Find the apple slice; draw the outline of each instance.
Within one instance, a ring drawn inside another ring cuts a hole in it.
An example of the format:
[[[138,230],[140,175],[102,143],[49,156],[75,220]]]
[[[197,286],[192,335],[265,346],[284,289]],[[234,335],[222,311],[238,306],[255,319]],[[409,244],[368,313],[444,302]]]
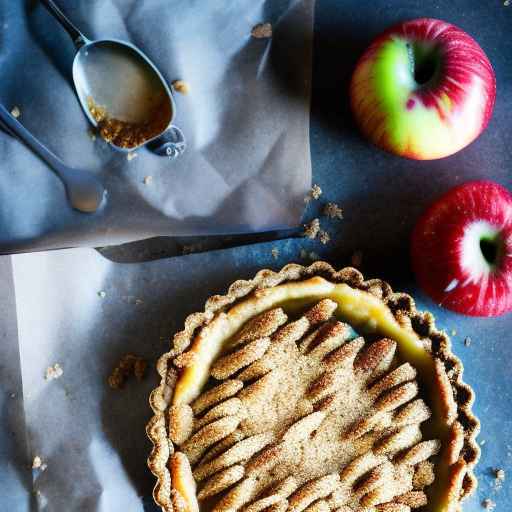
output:
[[[473,316],[497,316],[512,310],[512,194],[499,184],[488,181],[474,181],[456,187],[433,203],[419,220],[413,232],[411,250],[413,268],[420,285],[428,295],[440,305],[457,312]]]
[[[199,512],[199,507],[196,495],[196,483],[194,479],[189,461],[186,455],[180,452],[177,452],[172,455],[170,462],[171,479],[173,492],[172,495],[174,508],[180,512]]]

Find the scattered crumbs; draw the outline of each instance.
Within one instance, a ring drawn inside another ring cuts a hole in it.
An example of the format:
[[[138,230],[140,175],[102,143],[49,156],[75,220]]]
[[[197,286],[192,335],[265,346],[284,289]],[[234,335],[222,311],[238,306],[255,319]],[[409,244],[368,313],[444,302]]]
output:
[[[279,255],[279,249],[274,247],[271,251],[272,257],[276,260],[278,259]]]
[[[485,498],[482,503],[482,507],[489,511],[491,511],[495,509],[496,507],[496,503],[490,499],[489,498]]]
[[[252,38],[253,37],[259,39],[272,37],[272,27],[271,23],[266,22],[268,23],[259,23],[254,26],[251,31]]]
[[[106,292],[102,290],[100,291],[98,291],[97,294],[100,298],[104,299],[106,296]]]
[[[356,268],[360,268],[362,264],[363,253],[359,249],[352,254],[351,261],[352,266]]]
[[[149,185],[151,184],[153,180],[152,176],[149,175],[144,177],[143,182],[144,185]]]
[[[182,80],[176,80],[172,82],[172,85],[175,91],[182,94],[187,95],[190,91],[190,87],[189,85],[186,81]]]
[[[18,106],[14,106],[11,111],[11,115],[15,118],[17,119],[21,116],[21,112]]]
[[[495,472],[495,477],[496,481],[501,482],[503,482],[505,479],[505,471],[502,469],[496,469]]]
[[[130,161],[138,157],[138,153],[134,152],[128,152],[127,155],[127,160]]]
[[[306,203],[308,203],[312,200],[318,200],[322,194],[322,189],[316,184],[314,184],[304,199]]]
[[[451,336],[456,336],[457,332],[455,329],[452,329],[451,332]]]
[[[470,346],[472,341],[470,337],[466,337],[464,340],[464,344],[467,348],[468,347]]]
[[[308,238],[311,239],[315,239],[318,235],[320,231],[320,222],[318,218],[314,218],[310,223],[304,225],[304,231],[303,236]]]
[[[319,232],[319,239],[321,243],[325,245],[330,242],[331,239],[329,233],[325,231],[321,230]]]
[[[95,141],[97,137],[96,132],[92,129],[88,129],[88,134],[90,138],[93,142]]]
[[[339,220],[343,219],[343,211],[336,203],[328,202],[324,207],[323,211],[323,215],[331,219],[339,219]]]
[[[147,363],[144,359],[133,354],[126,354],[121,359],[108,378],[108,384],[113,389],[119,389],[123,388],[125,382],[132,373],[138,381],[141,381],[144,377],[147,366]]]
[[[59,363],[55,363],[54,365],[47,368],[45,374],[45,380],[54,380],[60,378],[63,374],[63,370]]]

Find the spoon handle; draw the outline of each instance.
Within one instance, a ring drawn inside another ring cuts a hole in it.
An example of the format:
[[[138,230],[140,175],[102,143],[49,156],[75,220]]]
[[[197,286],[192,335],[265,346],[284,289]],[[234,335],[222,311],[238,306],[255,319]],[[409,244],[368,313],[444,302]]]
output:
[[[68,33],[73,41],[75,45],[78,49],[89,42],[89,41],[65,15],[53,0],[40,0],[41,2],[47,9],[57,20]]]

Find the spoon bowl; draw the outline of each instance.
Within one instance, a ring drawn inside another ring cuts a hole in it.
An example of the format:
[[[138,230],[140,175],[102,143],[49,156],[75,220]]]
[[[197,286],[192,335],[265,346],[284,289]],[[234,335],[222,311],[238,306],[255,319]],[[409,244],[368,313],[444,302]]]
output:
[[[114,148],[123,151],[132,151],[144,145],[157,154],[174,158],[180,155],[186,148],[185,139],[180,129],[172,124],[175,113],[175,104],[172,93],[165,79],[150,59],[137,47],[127,42],[114,39],[90,40],[83,35],[62,12],[53,0],[41,0],[43,4],[50,11],[72,38],[77,50],[73,64],[73,79],[80,103],[89,121]]]

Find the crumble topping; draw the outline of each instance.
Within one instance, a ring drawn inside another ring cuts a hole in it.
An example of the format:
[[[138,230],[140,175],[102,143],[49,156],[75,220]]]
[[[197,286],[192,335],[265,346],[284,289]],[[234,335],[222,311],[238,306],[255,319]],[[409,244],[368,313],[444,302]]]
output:
[[[11,115],[15,118],[17,119],[21,116],[21,112],[18,106],[14,106],[11,111]]]
[[[320,230],[319,233],[319,239],[321,243],[325,245],[330,242],[331,239],[329,233],[323,230]]]
[[[304,199],[305,202],[308,203],[312,200],[318,200],[322,194],[322,190],[319,185],[315,184],[314,184]]]
[[[55,363],[54,365],[47,368],[45,374],[45,380],[54,380],[60,378],[63,374],[63,370],[59,363]]]
[[[318,218],[314,218],[311,222],[304,225],[304,231],[303,236],[310,239],[316,239],[320,231],[320,222]]]
[[[117,367],[113,370],[112,374],[108,377],[108,384],[113,389],[120,389],[124,387],[125,382],[132,373],[138,381],[141,381],[144,377],[147,366],[146,360],[133,354],[125,354],[120,360]]]
[[[120,148],[135,148],[141,145],[160,134],[166,129],[171,117],[170,106],[168,98],[162,98],[156,108],[147,114],[147,121],[134,123],[121,120],[111,116],[105,107],[95,103],[93,98],[89,96],[87,99],[88,110],[98,125],[98,129],[101,136],[106,142],[111,143]]]
[[[174,89],[174,90],[181,94],[186,95],[190,92],[190,87],[188,83],[186,81],[182,80],[176,80],[171,83]]]
[[[251,33],[252,37],[259,39],[268,38],[272,37],[272,27],[271,23],[265,22],[267,23],[259,23],[252,28]]]
[[[324,206],[323,213],[325,216],[331,219],[339,219],[339,220],[343,219],[343,211],[336,203],[330,202]]]

